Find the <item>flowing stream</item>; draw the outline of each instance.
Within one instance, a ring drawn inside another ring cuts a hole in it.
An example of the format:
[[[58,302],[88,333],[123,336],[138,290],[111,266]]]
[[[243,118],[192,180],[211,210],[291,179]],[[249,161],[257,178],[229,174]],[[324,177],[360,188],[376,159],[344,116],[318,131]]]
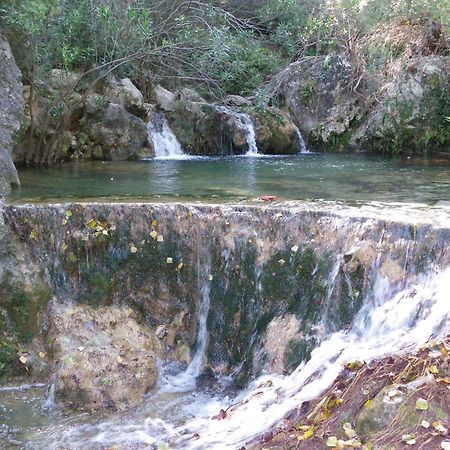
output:
[[[105,203],[10,205],[3,208],[6,221],[44,270],[57,299],[70,296],[76,304],[110,292],[123,301],[136,295],[150,315],[160,293],[163,301],[188,309],[193,324],[190,362],[161,361],[157,385],[134,407],[122,412],[73,413],[54,403],[52,388],[44,384],[0,387],[0,440],[2,449],[50,450],[69,449],[102,450],[116,446],[124,450],[164,448],[204,450],[248,447],[264,432],[280,423],[294,408],[321,395],[333,382],[346,363],[357,360],[367,362],[389,354],[411,352],[450,331],[450,256],[449,252],[450,212],[445,200],[450,191],[449,168],[443,163],[420,165],[411,161],[375,162],[382,172],[372,179],[374,160],[352,156],[351,171],[355,185],[349,200],[361,200],[359,179],[381,200],[385,189],[389,191],[387,199],[398,203],[373,203],[355,207],[332,202],[289,202],[280,205],[171,203]],[[227,159],[215,162],[233,174],[243,164],[248,181],[253,176],[251,192],[260,184],[275,191],[277,183],[270,178],[273,171],[286,171],[288,180],[306,164],[302,177],[307,177],[317,156],[317,171],[325,160],[329,177],[346,178],[349,163],[341,156],[300,155],[295,158],[265,160],[261,158]],[[262,362],[267,351],[262,323],[293,312],[302,323],[301,335],[311,348],[298,361],[289,375],[277,374]],[[172,193],[177,183],[188,189],[192,180],[212,171],[212,162],[208,161],[181,161],[182,170],[172,174]],[[94,218],[106,218],[110,235],[102,242],[86,224]],[[36,186],[25,175],[23,189],[17,193],[16,202],[22,203]],[[302,178],[296,190],[283,189],[292,198],[308,186]],[[146,179],[149,167],[172,162],[133,164],[134,169],[145,168]],[[152,222],[164,240],[150,238]],[[321,193],[335,189],[329,178]],[[224,420],[212,419],[222,410],[228,410]],[[182,272],[175,270],[181,260],[185,264]],[[425,204],[408,204],[419,197]],[[44,190],[40,194],[45,200],[52,196]],[[114,199],[112,188],[104,198]],[[55,177],[49,177],[53,192]],[[91,282],[93,273],[102,277]]]

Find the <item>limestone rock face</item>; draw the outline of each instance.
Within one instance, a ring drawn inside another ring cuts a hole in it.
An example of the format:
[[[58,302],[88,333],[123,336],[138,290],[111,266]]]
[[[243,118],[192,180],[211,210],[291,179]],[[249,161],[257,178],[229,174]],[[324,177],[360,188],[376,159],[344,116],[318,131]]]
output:
[[[450,143],[450,131],[445,118],[450,115],[450,102],[448,94],[450,87],[450,56],[430,54],[416,49],[402,59],[386,62],[384,71],[365,80],[347,54],[340,54],[307,58],[291,64],[274,79],[275,92],[271,101],[288,112],[295,122],[309,145],[316,149],[328,151],[370,151],[382,153],[421,153],[425,151],[448,150]]]
[[[100,159],[113,160],[119,160],[138,159],[141,157],[150,156],[150,149],[148,145],[148,137],[147,126],[145,122],[139,118],[129,113],[122,105],[111,103],[103,107],[102,105],[95,107],[95,100],[92,105],[87,105],[88,114],[84,117],[82,128],[90,139],[90,147],[94,153],[98,145],[102,150]],[[96,153],[91,156],[96,159]],[[103,98],[98,96],[102,100]]]
[[[81,305],[71,306],[54,305],[51,319],[50,336],[53,343],[53,353],[57,366],[53,376],[56,398],[73,409],[91,411],[107,408],[112,409],[123,409],[137,403],[156,383],[157,375],[156,358],[161,352],[160,344],[153,331],[138,322],[132,310],[128,308],[110,307],[95,308]]]
[[[21,74],[14,60],[9,44],[0,33],[0,196],[9,188],[11,184],[19,184],[18,174],[11,159],[11,155],[14,137],[15,133],[19,130],[24,103],[22,89]]]
[[[450,135],[449,126],[445,124],[445,118],[450,112],[450,57],[445,58],[434,56],[421,56],[411,59],[398,76],[387,85],[385,94],[375,108],[371,111],[363,124],[355,133],[350,143],[352,147],[376,151],[385,150],[391,150],[394,154],[403,149],[408,153],[413,151],[423,152],[428,145],[450,144]]]
[[[47,359],[39,357],[39,352],[43,350],[44,345],[40,340],[40,331],[43,321],[44,313],[51,296],[50,290],[44,279],[43,270],[36,264],[26,246],[21,245],[20,240],[12,233],[3,217],[3,207],[0,201],[0,379],[16,375],[26,376],[35,379],[41,375],[45,376]],[[26,358],[25,363],[20,362],[21,355]]]
[[[279,87],[275,95],[278,105],[288,111],[303,135],[307,141],[321,147],[326,147],[334,134],[340,134],[346,131],[350,124],[359,117],[360,109],[358,102],[345,88],[351,81],[353,70],[350,62],[345,55],[327,55],[307,58],[289,65],[278,77]]]

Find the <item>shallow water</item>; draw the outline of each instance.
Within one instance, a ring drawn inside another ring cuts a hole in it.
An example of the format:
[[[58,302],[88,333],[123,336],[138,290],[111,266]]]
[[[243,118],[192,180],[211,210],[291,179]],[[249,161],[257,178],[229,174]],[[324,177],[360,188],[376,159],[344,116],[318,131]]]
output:
[[[432,204],[438,201],[450,200],[450,160],[396,159],[350,154],[328,154],[309,153],[286,157],[248,157],[175,159],[134,162],[89,162],[69,163],[55,168],[31,168],[19,170],[22,186],[11,193],[10,202],[33,202],[66,199],[154,199],[167,200],[232,201],[253,199],[261,195],[274,195],[283,200],[334,200],[355,203],[364,203],[373,201],[392,202],[414,202]]]

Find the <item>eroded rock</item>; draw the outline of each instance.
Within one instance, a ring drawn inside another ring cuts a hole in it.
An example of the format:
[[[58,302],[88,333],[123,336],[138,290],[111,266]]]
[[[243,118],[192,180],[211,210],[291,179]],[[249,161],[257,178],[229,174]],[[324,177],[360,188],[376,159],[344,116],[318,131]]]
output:
[[[115,77],[111,77],[105,84],[104,88],[102,89],[101,94],[108,99],[111,103],[115,103],[121,105],[129,112],[141,118],[145,118],[147,112],[145,107],[143,94],[140,91],[129,78],[117,79]]]
[[[269,324],[267,328],[264,343],[264,347],[266,355],[265,367],[269,373],[282,373],[286,370],[285,363],[285,354],[290,343],[294,340],[298,340],[301,336],[299,330],[301,322],[293,315],[285,315],[287,316],[274,318]]]
[[[57,365],[53,380],[57,399],[74,409],[91,411],[105,408],[122,409],[135,404],[154,386],[157,378],[156,358],[161,352],[161,347],[153,331],[144,325],[137,322],[135,313],[130,308],[110,307],[94,308],[82,305],[72,306],[54,306],[51,319],[50,336],[52,343],[52,352]]]
[[[90,139],[90,146],[93,148],[98,145],[103,149],[103,159],[110,160],[127,160],[150,156],[150,148],[148,145],[148,137],[147,126],[145,122],[139,118],[129,113],[122,105],[110,103],[103,106],[102,99],[97,96],[92,105],[87,107],[89,115],[84,118],[82,127],[86,132]]]

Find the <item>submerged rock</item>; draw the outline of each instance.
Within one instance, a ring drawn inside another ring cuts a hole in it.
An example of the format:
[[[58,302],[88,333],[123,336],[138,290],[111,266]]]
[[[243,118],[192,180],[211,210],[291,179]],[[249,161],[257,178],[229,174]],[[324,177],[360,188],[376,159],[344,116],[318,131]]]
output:
[[[74,409],[91,411],[105,408],[122,409],[135,404],[155,385],[157,377],[156,357],[161,353],[160,344],[151,329],[137,322],[135,313],[130,308],[111,307],[93,308],[88,306],[79,305],[75,306],[55,306],[51,316],[49,339],[53,342],[51,351],[56,362],[56,370],[53,376],[56,398],[66,405]]]

